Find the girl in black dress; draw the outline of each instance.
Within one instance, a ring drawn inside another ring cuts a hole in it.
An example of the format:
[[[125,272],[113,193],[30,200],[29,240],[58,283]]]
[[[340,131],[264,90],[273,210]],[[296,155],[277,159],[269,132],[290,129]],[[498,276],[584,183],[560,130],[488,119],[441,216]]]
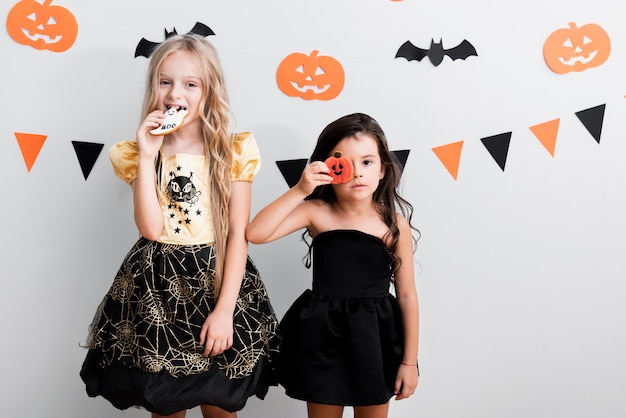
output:
[[[304,292],[291,306],[278,326],[282,341],[278,364],[279,381],[291,397],[306,401],[309,418],[337,418],[342,416],[344,406],[353,406],[355,418],[387,417],[390,398],[403,399],[413,395],[418,383],[418,333],[419,325],[418,302],[414,278],[413,255],[415,244],[411,222],[412,206],[397,193],[401,170],[387,144],[383,131],[375,120],[364,114],[351,114],[334,121],[322,131],[310,160],[297,184],[258,213],[246,228],[246,236],[251,243],[267,243],[302,229],[313,238],[311,245],[313,273],[312,289]],[[342,163],[353,166],[353,175],[337,185],[325,159],[341,154]],[[395,289],[395,296],[389,292],[391,283]]]

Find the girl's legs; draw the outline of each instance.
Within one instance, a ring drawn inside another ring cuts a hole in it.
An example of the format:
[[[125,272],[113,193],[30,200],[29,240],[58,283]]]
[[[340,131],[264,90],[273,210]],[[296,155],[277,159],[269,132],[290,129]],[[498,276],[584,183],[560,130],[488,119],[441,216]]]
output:
[[[205,418],[236,418],[237,416],[236,412],[229,412],[225,410],[215,406],[209,405],[201,405],[202,416]]]
[[[232,413],[218,407],[209,405],[201,405],[201,411],[204,418],[236,418],[237,414],[233,411]],[[165,416],[154,413],[152,413],[152,418],[184,418],[186,414],[186,410],[177,412],[171,415]]]
[[[354,407],[354,418],[387,418],[388,414],[389,402],[379,405],[368,406]]]
[[[184,418],[186,414],[186,410],[183,410],[167,416],[160,415],[155,413],[152,413],[152,418]]]
[[[307,406],[308,418],[341,418],[343,414],[344,407],[335,405],[322,404],[307,402]]]
[[[308,418],[342,418],[344,406],[321,404],[307,402]],[[388,414],[389,404],[388,402],[384,404],[369,406],[354,406],[354,418],[387,418]]]

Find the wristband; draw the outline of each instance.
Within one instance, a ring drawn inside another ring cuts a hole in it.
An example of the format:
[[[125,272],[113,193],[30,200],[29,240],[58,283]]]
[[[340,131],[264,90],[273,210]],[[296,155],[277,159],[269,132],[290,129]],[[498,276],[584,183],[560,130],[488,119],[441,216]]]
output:
[[[406,366],[413,367],[417,367],[418,377],[420,376],[418,361],[416,360],[417,361],[413,364],[402,361],[401,360],[401,364]]]

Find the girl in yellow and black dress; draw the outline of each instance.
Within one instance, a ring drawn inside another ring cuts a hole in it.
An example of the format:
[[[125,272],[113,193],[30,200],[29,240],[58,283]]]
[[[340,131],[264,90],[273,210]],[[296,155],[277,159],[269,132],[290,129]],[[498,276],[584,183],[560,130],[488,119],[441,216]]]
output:
[[[277,349],[276,318],[258,271],[248,256],[245,229],[249,219],[252,181],[260,166],[259,151],[251,133],[230,133],[228,99],[217,53],[206,39],[197,35],[174,35],[160,45],[151,56],[141,122],[136,133],[136,140],[115,144],[109,152],[116,175],[131,185],[134,199],[134,216],[140,237],[124,260],[94,319],[88,341],[89,350],[80,373],[90,397],[103,396],[120,410],[139,405],[152,412],[153,417],[168,416],[183,417],[187,409],[200,405],[204,417],[232,417],[243,407],[250,396],[264,397],[270,385],[276,385],[271,359]],[[152,135],[151,130],[160,127],[169,109],[188,111],[188,115],[178,130],[163,136]]]

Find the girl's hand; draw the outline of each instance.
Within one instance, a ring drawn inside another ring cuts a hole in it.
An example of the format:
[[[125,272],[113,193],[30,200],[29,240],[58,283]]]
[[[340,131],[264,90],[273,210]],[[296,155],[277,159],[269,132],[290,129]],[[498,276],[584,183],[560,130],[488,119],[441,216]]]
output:
[[[404,399],[410,397],[415,391],[417,387],[419,378],[417,368],[415,365],[411,366],[401,364],[398,370],[394,388],[394,391],[396,395],[396,400]]]
[[[297,188],[306,196],[310,195],[317,186],[330,184],[334,178],[329,174],[330,170],[323,161],[314,161],[306,166],[298,183],[293,187]]]
[[[200,333],[200,344],[204,346],[203,357],[212,357],[220,354],[231,347],[233,342],[233,320],[232,315],[225,314],[220,311],[214,311],[209,314],[202,327]]]
[[[136,136],[140,155],[147,158],[155,158],[163,142],[163,136],[155,136],[150,134],[150,131],[160,126],[165,119],[165,113],[159,110],[155,110],[146,116],[139,126],[136,132]]]

